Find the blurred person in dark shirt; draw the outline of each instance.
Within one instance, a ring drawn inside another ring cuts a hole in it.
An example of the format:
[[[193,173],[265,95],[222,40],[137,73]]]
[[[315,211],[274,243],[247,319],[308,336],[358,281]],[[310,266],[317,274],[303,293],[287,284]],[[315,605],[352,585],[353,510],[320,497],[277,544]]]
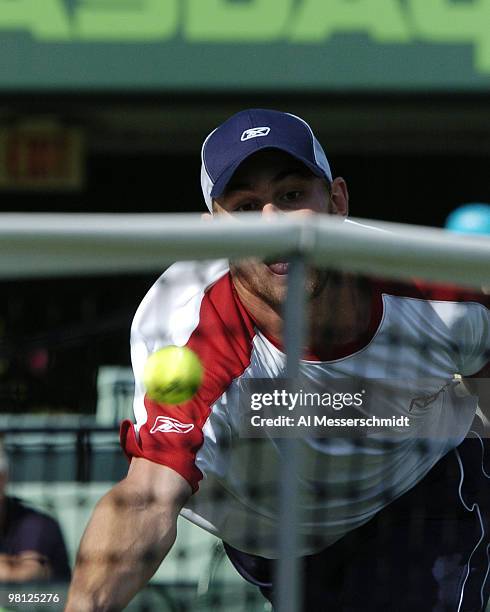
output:
[[[59,525],[54,519],[31,508],[19,499],[6,495],[5,491],[8,478],[8,462],[3,446],[0,440],[0,583],[39,581],[65,582],[69,580],[71,575],[66,548]]]

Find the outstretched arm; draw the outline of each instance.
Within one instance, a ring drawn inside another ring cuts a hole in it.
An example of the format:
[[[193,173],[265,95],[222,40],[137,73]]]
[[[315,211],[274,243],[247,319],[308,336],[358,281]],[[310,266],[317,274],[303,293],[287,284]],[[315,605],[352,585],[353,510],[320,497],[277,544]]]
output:
[[[96,507],[82,539],[69,592],[66,612],[98,612],[123,609],[136,593],[147,583],[171,548],[175,540],[177,515],[191,494],[191,488],[185,479],[171,469],[142,458],[133,458],[126,478],[111,489],[100,501]]]

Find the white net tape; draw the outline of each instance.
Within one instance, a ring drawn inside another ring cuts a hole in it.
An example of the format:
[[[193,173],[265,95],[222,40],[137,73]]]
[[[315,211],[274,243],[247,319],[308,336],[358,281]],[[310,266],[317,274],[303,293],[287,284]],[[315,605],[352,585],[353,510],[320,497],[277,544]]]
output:
[[[0,214],[0,277],[11,278],[76,274],[119,273],[160,271],[164,265],[180,259],[209,259],[253,255],[263,257],[297,252],[318,265],[387,276],[404,277],[415,276],[429,280],[449,281],[476,286],[487,283],[490,276],[490,238],[483,236],[462,236],[439,229],[361,220],[345,222],[337,217],[319,216],[301,218],[279,217],[267,222],[255,215],[248,215],[240,220],[216,219],[211,222],[202,221],[199,215],[140,214]]]

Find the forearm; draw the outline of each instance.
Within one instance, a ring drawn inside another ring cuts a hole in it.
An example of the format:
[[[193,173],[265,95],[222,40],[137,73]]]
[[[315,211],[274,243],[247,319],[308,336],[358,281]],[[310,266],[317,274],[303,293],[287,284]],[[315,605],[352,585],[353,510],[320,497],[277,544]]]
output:
[[[142,498],[139,492],[123,485],[124,481],[109,492],[98,504],[81,542],[68,599],[67,612],[89,612],[123,609],[139,589],[143,587],[156,570],[174,543],[176,534],[175,521],[175,509],[163,506],[161,501],[153,498]]]

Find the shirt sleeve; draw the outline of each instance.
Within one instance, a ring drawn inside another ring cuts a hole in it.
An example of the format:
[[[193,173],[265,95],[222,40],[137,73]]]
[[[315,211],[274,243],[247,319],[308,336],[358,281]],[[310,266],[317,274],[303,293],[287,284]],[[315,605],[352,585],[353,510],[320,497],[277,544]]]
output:
[[[127,420],[122,423],[120,433],[121,444],[127,457],[141,457],[151,461],[171,468],[185,478],[190,485],[193,492],[197,491],[199,481],[203,478],[203,474],[195,464],[196,454],[204,442],[203,426],[210,412],[210,407],[198,396],[180,405],[171,405],[158,403],[145,396],[144,401],[146,420],[136,431],[135,426],[131,421]]]
[[[133,405],[135,424],[127,419],[121,424],[120,433],[121,446],[129,460],[133,457],[140,457],[171,468],[188,481],[193,492],[197,491],[199,482],[204,476],[195,464],[196,453],[202,445],[204,440],[202,428],[210,412],[210,407],[199,394],[190,400],[179,405],[172,405],[156,402],[146,396],[143,380],[144,366],[149,356],[158,349],[178,342],[169,324],[171,316],[167,311],[169,303],[162,294],[162,288],[165,287],[165,296],[169,299],[166,285],[161,279],[158,284],[152,287],[137,311],[131,332],[131,356],[135,385]],[[193,313],[191,308],[186,321],[191,329],[197,324],[192,322],[193,317],[198,320],[198,311],[195,307]]]
[[[203,475],[197,464],[205,468],[197,455],[201,448],[213,455],[211,448],[218,443],[212,424],[213,410],[232,382],[243,373],[250,363],[254,330],[253,323],[235,298],[231,278],[225,273],[207,289],[198,291],[178,281],[175,290],[166,286],[167,278],[155,286],[143,301],[135,317],[131,334],[131,355],[135,380],[134,411],[136,423],[126,421],[122,423],[120,433],[121,444],[128,458],[141,457],[171,468],[182,476],[196,493]],[[158,403],[146,396],[143,381],[144,366],[150,354],[167,345],[186,346],[197,354],[203,367],[203,380],[197,393],[191,400],[177,405]]]

